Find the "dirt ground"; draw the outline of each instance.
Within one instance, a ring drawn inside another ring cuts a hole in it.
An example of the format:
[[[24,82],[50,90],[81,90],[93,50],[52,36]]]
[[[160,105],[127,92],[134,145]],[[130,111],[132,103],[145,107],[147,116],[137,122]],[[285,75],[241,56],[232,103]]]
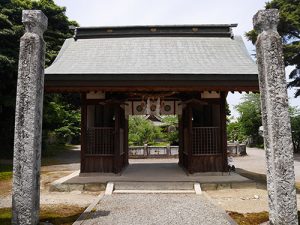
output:
[[[68,175],[79,169],[80,164],[79,163],[80,146],[75,146],[75,148],[69,151],[65,152],[57,158],[51,158],[52,163],[55,162],[55,165],[42,166],[41,171],[41,195],[40,202],[43,208],[44,206],[59,205],[72,205],[85,208],[92,203],[95,198],[95,196],[99,195],[99,192],[81,192],[77,191],[69,192],[49,192],[49,185],[54,181],[60,178]],[[12,181],[11,179],[2,181],[0,183],[0,208],[6,208],[11,207],[12,202],[11,197],[11,193]]]
[[[43,166],[41,170],[41,205],[44,206],[64,205],[75,206],[84,208],[91,204],[98,192],[82,192],[78,191],[58,193],[60,192],[49,192],[49,186],[51,182],[60,178],[68,175],[79,169],[79,156],[80,152],[78,146],[71,151],[59,157],[59,160],[55,159],[57,163],[54,165]],[[227,190],[208,191],[204,193],[212,202],[227,211],[230,211],[242,213],[250,213],[268,211],[268,206],[267,191],[264,189],[225,189]],[[4,208],[11,207],[11,180],[8,180],[0,182],[0,208]],[[300,194],[297,195],[298,203],[298,208],[300,211]],[[241,160],[246,161],[246,157]]]
[[[233,163],[237,169],[238,168],[243,169],[243,170],[252,172],[260,174],[266,174],[266,167],[265,152],[263,149],[253,148],[247,147],[247,156],[238,157],[234,157]],[[300,154],[295,152],[294,157],[294,162],[295,180],[300,183]]]
[[[228,190],[205,191],[206,195],[210,198],[212,202],[227,211],[231,211],[241,213],[250,213],[268,211],[268,198],[267,191],[262,189],[227,189]],[[298,210],[300,210],[300,196],[298,193],[297,198],[298,206]]]
[[[211,191],[207,191],[207,196],[217,205],[221,207],[227,211],[231,211],[241,213],[252,213],[259,212],[268,211],[268,197],[266,187],[263,183],[258,185],[262,187],[259,189],[234,189]],[[234,157],[234,165],[238,168],[237,170],[241,169],[245,173],[255,173],[255,177],[259,182],[263,182],[262,176],[258,176],[258,174],[266,174],[265,153],[263,149],[251,148],[247,148],[247,156],[239,157]],[[300,154],[294,154],[295,159],[294,163],[295,167],[296,181],[300,183]],[[297,195],[298,210],[300,210],[300,194]]]

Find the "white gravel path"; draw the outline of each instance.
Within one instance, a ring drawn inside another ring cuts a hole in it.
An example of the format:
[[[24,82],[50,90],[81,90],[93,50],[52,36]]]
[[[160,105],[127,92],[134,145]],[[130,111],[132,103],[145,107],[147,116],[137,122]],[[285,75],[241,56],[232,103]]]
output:
[[[226,225],[235,224],[223,210],[210,203],[205,197],[191,194],[190,195],[162,194],[112,194],[114,195],[104,197],[96,206],[87,220],[81,224],[86,225],[98,224],[105,225],[173,225],[177,224],[180,225]]]

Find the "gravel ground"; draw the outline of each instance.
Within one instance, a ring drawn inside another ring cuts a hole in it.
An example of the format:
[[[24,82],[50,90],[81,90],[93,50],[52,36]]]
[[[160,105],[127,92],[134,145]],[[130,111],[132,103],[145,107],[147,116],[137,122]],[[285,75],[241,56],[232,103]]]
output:
[[[171,224],[173,225],[178,224],[193,225],[197,224],[210,225],[226,225],[235,224],[223,210],[210,203],[205,197],[197,195],[186,195],[164,194],[115,194],[110,196],[106,196],[96,205],[95,210],[91,213],[90,218],[85,221],[83,225],[99,224],[104,225],[157,225],[155,224],[164,225]]]

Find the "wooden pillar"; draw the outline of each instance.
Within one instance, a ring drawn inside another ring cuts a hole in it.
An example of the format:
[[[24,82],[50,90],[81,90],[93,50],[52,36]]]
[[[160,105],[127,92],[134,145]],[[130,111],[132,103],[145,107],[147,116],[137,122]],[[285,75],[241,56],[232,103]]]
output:
[[[188,168],[187,168],[189,173],[193,173],[193,167],[192,163],[193,155],[192,145],[193,137],[193,113],[191,105],[188,105],[187,108],[187,118],[188,134],[189,134],[187,139],[184,141],[187,141],[188,151]]]
[[[228,170],[227,150],[227,139],[226,120],[226,99],[227,93],[225,92],[221,92],[220,111],[220,143],[222,156],[223,166],[223,172],[227,172]]]
[[[129,154],[128,149],[128,118],[125,117],[124,120],[125,120],[124,123],[125,121],[124,128],[124,149],[123,164],[124,167],[128,165],[129,164],[128,159],[129,155],[127,154]]]
[[[116,173],[120,172],[120,109],[119,105],[115,105],[114,108],[115,116],[114,114],[115,120],[115,131],[114,150],[114,163],[113,167],[114,169],[114,173]]]
[[[81,138],[80,136],[81,144],[81,153],[80,155],[81,157],[80,172],[85,172],[85,155],[86,149],[87,125],[87,110],[86,97],[86,93],[82,93],[81,96]]]
[[[184,136],[183,130],[183,126],[182,121],[183,123],[182,116],[183,115],[178,115],[178,119],[179,131],[179,150],[178,154],[179,158],[179,165],[183,166],[183,134]]]

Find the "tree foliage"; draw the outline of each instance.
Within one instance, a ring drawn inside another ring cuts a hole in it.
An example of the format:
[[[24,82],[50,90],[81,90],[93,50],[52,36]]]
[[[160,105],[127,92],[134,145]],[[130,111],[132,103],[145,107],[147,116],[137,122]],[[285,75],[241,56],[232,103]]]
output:
[[[236,122],[230,122],[227,126],[227,130],[228,140],[234,141],[238,141],[242,142],[247,140],[250,136],[253,142],[252,145],[260,147],[263,145],[263,139],[259,133],[259,127],[262,126],[261,116],[260,99],[260,94],[249,94],[243,96],[242,102],[236,106],[236,108],[240,115]],[[295,107],[290,107],[289,110],[291,122],[292,137],[294,149],[295,152],[300,152],[300,110]]]
[[[247,140],[247,136],[245,134],[243,129],[242,124],[236,121],[237,122],[229,122],[227,126],[227,139],[231,142],[239,141],[241,143],[246,141]]]
[[[296,108],[292,108],[290,109],[291,121],[292,136],[294,151],[296,152],[300,152],[300,110]]]
[[[150,122],[152,121],[147,120],[142,116],[132,116],[130,117],[129,118],[129,132],[128,137],[130,146],[131,145],[137,145],[152,144],[154,143],[156,139],[159,139],[163,137],[161,130],[159,127],[155,126]]]
[[[261,125],[262,127],[261,114],[260,95],[258,94],[247,94],[249,95],[244,95],[242,99],[244,101],[235,107],[240,114],[240,118],[239,116],[238,122],[241,124],[241,128],[243,132],[246,136],[251,136],[253,139],[254,143],[255,143],[259,144],[261,139],[259,133],[258,134],[259,128]]]
[[[44,37],[46,44],[46,66],[49,66],[55,58],[59,50],[65,39],[72,36],[72,32],[68,29],[70,25],[77,25],[77,23],[73,21],[69,21],[65,14],[65,8],[56,5],[53,0],[41,0],[37,1],[25,0],[1,0],[0,3],[0,136],[1,148],[7,157],[12,155],[14,124],[15,102],[19,47],[19,41],[24,31],[24,27],[22,23],[22,10],[27,9],[38,9],[43,11],[48,18],[48,28],[44,35]],[[51,97],[45,97],[45,114],[47,117],[47,111],[48,103],[52,101]],[[67,104],[64,97],[60,97],[60,104]],[[43,127],[47,130],[47,125]]]
[[[285,65],[288,66],[295,66],[295,69],[290,73],[289,78],[293,80],[287,85],[290,87],[300,87],[300,71],[299,73],[300,67],[300,0],[273,0],[265,4],[267,5],[264,7],[267,9],[274,8],[278,9],[280,14],[280,21],[278,27],[278,31],[282,38],[284,44],[283,48]],[[253,45],[255,43],[258,35],[255,30],[250,30],[246,35],[248,39],[252,41]],[[295,98],[296,97],[300,96],[300,89],[298,89],[295,94]]]
[[[44,138],[47,139],[43,142],[46,142],[49,135],[51,135],[57,142],[61,143],[72,142],[78,144],[80,135],[80,123],[81,113],[75,103],[71,104],[65,103],[71,101],[64,101],[64,96],[57,94],[53,94],[51,95],[47,95],[46,97],[43,121],[43,126],[47,129],[44,129]]]
[[[240,116],[237,120],[237,122],[229,123],[228,127],[227,127],[229,139],[235,141],[235,140],[244,141],[249,137],[252,141],[252,145],[256,146],[260,146],[263,144],[263,140],[259,133],[259,127],[262,126],[261,115],[260,98],[260,94],[249,94],[243,96],[241,103],[236,106],[237,111],[239,112]]]
[[[170,145],[177,145],[179,144],[179,140],[178,123],[178,117],[173,115],[166,115],[168,116],[163,116],[163,118],[162,120],[165,125],[164,126],[165,128],[163,132],[164,134],[164,139],[170,143]]]

